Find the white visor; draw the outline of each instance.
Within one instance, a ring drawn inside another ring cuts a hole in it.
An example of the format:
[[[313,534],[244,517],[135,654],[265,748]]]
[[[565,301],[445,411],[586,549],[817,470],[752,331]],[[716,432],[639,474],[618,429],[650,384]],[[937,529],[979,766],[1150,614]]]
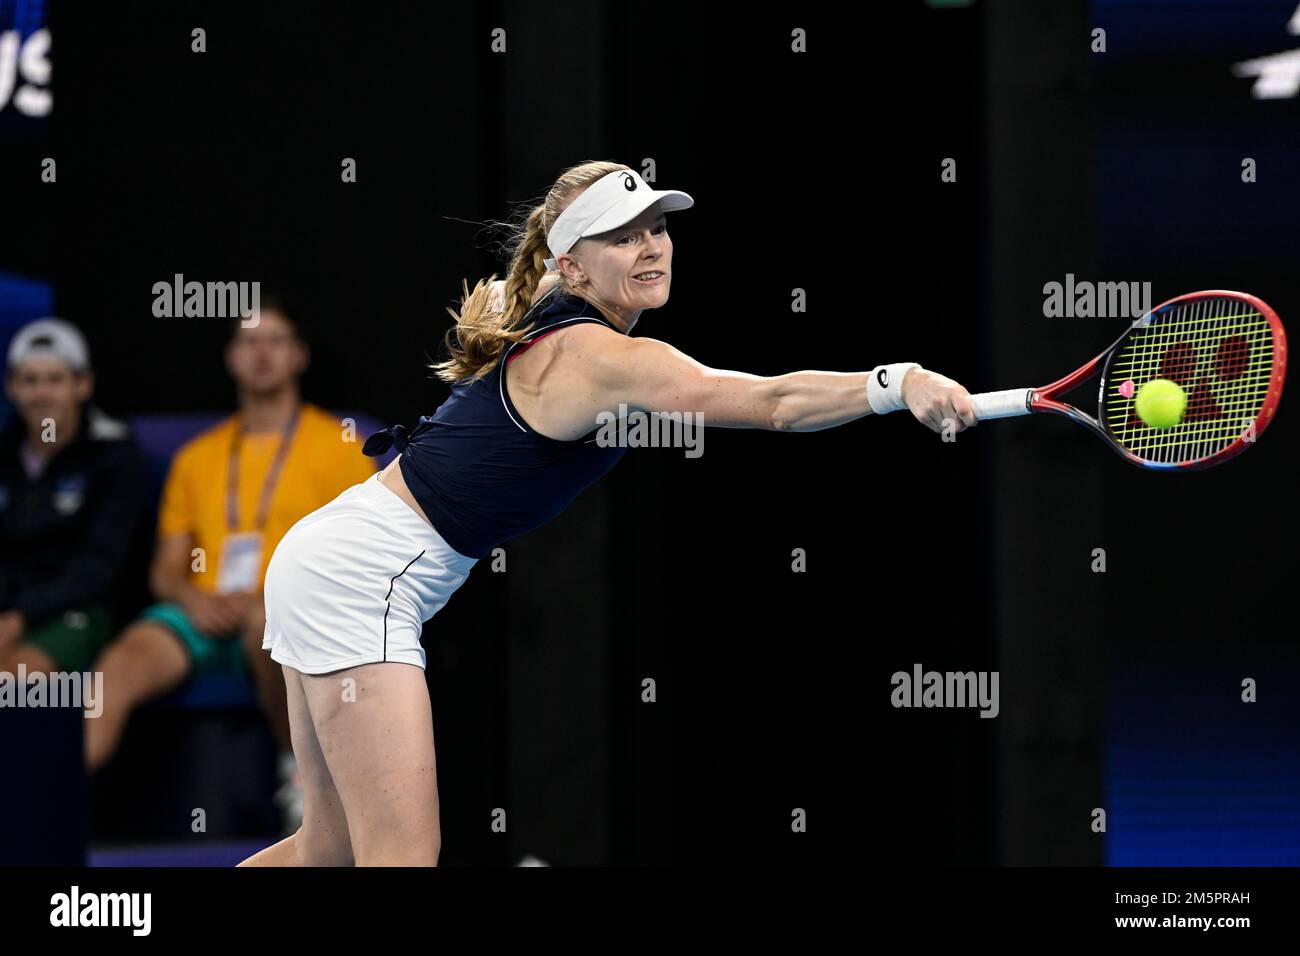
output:
[[[690,208],[695,202],[690,195],[679,190],[654,190],[633,170],[617,170],[596,181],[564,210],[548,233],[547,244],[554,257],[569,252],[580,238],[610,231],[634,219],[655,202],[662,202],[662,210],[666,212]],[[549,270],[556,270],[557,258],[548,258],[544,261]]]

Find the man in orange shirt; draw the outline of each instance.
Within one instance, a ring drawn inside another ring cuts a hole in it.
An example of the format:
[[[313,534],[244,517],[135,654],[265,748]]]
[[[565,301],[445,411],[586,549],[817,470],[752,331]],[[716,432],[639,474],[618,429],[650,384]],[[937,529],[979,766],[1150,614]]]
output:
[[[295,829],[302,810],[292,754],[283,671],[261,647],[265,623],[262,587],[266,566],[280,539],[297,521],[375,473],[350,428],[332,414],[301,399],[298,381],[310,358],[300,327],[280,304],[263,295],[259,322],[247,327],[236,318],[224,359],[237,387],[239,412],[194,437],[175,454],[165,483],[158,522],[158,539],[149,574],[151,590],[159,603],[150,606],[106,648],[93,669],[104,673],[102,717],[86,722],[86,761],[92,772],[106,762],[115,750],[130,713],[143,702],[172,690],[192,676],[223,669],[248,672],[280,748],[281,802],[287,829]]]

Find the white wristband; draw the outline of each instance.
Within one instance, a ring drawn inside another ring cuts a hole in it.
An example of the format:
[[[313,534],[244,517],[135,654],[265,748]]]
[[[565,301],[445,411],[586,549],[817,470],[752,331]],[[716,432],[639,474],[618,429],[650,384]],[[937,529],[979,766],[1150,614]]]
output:
[[[878,415],[884,414],[902,409],[906,407],[901,394],[901,388],[904,377],[909,369],[922,367],[916,363],[896,363],[877,366],[871,373],[867,386],[868,400],[873,412]]]

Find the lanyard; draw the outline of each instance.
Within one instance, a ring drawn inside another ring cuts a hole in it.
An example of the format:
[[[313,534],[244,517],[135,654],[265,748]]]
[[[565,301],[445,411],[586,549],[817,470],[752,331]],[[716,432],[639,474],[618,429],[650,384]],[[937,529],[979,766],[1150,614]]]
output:
[[[266,477],[260,498],[256,519],[255,529],[259,531],[264,527],[271,497],[295,430],[299,415],[299,406],[295,405],[293,413],[285,427],[274,459]],[[237,424],[231,448],[228,472],[227,503],[227,521],[232,534],[238,526],[238,491],[239,457],[244,428],[242,420]]]

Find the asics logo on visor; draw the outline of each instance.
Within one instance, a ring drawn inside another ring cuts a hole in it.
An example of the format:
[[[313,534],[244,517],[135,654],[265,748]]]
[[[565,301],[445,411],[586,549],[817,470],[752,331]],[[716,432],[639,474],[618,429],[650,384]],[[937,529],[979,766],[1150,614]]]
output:
[[[625,188],[629,191],[634,191],[638,188],[635,179],[631,173],[624,172],[622,176]]]

